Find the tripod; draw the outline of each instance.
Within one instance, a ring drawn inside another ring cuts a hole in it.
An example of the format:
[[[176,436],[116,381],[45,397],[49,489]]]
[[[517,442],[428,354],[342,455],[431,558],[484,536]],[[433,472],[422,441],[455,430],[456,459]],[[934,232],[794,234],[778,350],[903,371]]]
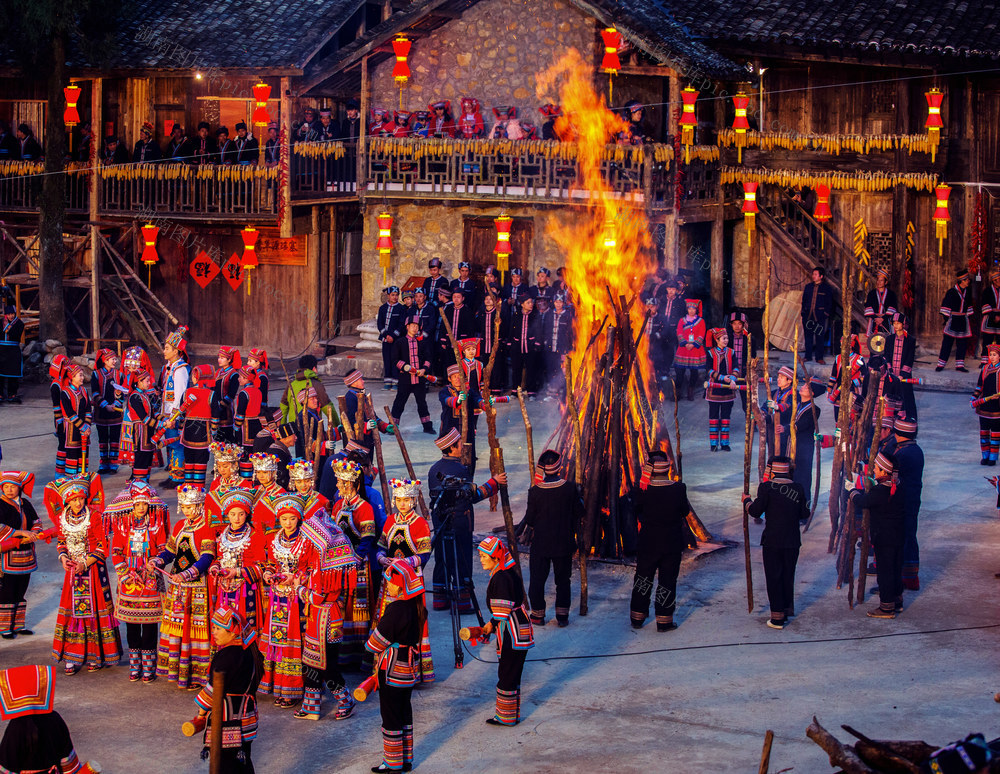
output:
[[[432,541],[432,554],[441,545],[441,554],[445,565],[446,585],[446,594],[449,601],[456,669],[461,669],[464,665],[464,652],[459,633],[461,628],[460,594],[463,587],[468,593],[475,613],[481,628],[485,624],[471,578],[464,583],[458,578],[458,556],[456,539],[452,522],[454,516],[462,507],[463,503],[441,508],[441,499],[448,489],[441,489],[432,504],[432,511],[441,515],[442,520]]]

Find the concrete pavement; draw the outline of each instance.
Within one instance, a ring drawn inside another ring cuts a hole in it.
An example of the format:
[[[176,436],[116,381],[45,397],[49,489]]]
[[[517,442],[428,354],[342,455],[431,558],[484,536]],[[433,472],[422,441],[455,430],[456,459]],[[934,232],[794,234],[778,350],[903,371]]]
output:
[[[771,768],[811,772],[831,771],[822,752],[803,733],[813,714],[831,731],[844,722],[873,737],[916,739],[945,744],[975,731],[998,735],[996,636],[999,625],[996,493],[981,476],[994,471],[978,466],[978,426],[966,399],[954,394],[919,392],[920,442],[927,458],[921,516],[921,591],[905,593],[906,611],[893,622],[865,618],[866,603],[850,611],[845,589],[835,590],[833,559],[827,552],[826,494],[822,494],[813,529],[804,536],[796,582],[798,618],[781,633],[768,629],[758,527],[751,527],[756,607],[746,614],[742,548],[685,560],[678,588],[677,631],[659,635],[652,625],[634,632],[627,622],[632,569],[607,563],[590,566],[590,616],[579,618],[576,572],[570,628],[539,627],[522,684],[524,723],[511,730],[483,724],[492,711],[496,673],[492,644],[478,649],[462,671],[454,670],[448,615],[430,612],[437,683],[414,694],[417,771],[540,772],[592,769],[683,772],[752,770],[756,767],[765,730],[776,731]],[[201,772],[200,740],[181,737],[179,725],[195,713],[191,695],[165,683],[129,684],[124,666],[58,679],[56,706],[68,722],[80,757],[101,762],[105,771]],[[297,721],[263,697],[260,732],[253,756],[258,773],[364,771],[381,760],[377,695],[346,721]],[[719,538],[742,545],[740,432],[743,414],[733,411],[734,454],[709,454],[705,402],[680,403],[685,473],[691,500],[707,527]],[[43,388],[33,387],[22,406],[0,405],[3,467],[32,469],[38,477],[35,504],[41,510],[40,487],[52,477],[51,411]],[[37,635],[0,643],[0,666],[48,662],[60,581],[54,546],[40,545],[41,570],[32,577],[27,620]],[[510,478],[515,521],[523,514],[528,479],[523,426],[517,405],[500,406],[499,426]],[[438,454],[409,407],[402,424],[418,476],[423,477]],[[559,415],[555,402],[529,403],[537,455]],[[404,472],[395,442],[385,436],[386,464],[392,476]],[[477,506],[477,532],[487,532],[503,518]],[[125,470],[104,480],[110,497],[125,483]],[[832,412],[823,398],[822,429],[832,432]],[[485,478],[485,436],[481,437],[479,482]],[[373,384],[376,407],[392,396]],[[481,596],[487,580],[477,566],[476,584]],[[673,436],[672,405],[662,412]],[[829,474],[829,459],[824,456],[824,484]],[[348,674],[351,687],[362,678]]]

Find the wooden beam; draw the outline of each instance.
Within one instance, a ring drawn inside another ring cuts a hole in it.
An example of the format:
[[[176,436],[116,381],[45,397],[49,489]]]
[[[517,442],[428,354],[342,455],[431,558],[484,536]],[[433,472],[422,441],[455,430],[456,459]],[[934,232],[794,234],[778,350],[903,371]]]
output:
[[[279,148],[280,160],[279,167],[287,171],[281,184],[281,189],[279,193],[285,205],[280,224],[280,238],[290,238],[292,234],[292,217],[290,151],[292,140],[290,77],[282,77],[280,81],[280,103],[279,112],[281,129],[280,134],[284,139]]]
[[[361,61],[361,78],[360,101],[361,112],[360,133],[356,156],[356,167],[357,193],[360,198],[367,185],[366,173],[367,169],[366,159],[367,137],[367,122],[366,118],[369,114],[371,98],[370,89],[369,64],[369,56],[364,56]]]
[[[677,77],[677,72],[672,68],[665,65],[654,66],[644,65],[623,65],[618,72],[619,75],[634,75],[660,77]]]
[[[100,151],[99,143],[103,136],[103,116],[102,112],[103,94],[103,79],[95,78],[91,84],[91,124],[92,130],[91,151],[91,168],[92,182],[89,200],[89,216],[92,221],[96,221],[99,215],[100,177],[100,166],[98,162]],[[93,224],[90,228],[91,254],[91,283],[90,296],[91,328],[92,336],[100,336],[100,306],[101,260],[100,227]]]

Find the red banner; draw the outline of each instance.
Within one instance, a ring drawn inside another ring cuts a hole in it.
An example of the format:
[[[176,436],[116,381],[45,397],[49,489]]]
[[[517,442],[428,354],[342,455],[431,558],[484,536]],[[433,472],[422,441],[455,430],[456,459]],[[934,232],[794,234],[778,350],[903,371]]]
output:
[[[206,288],[214,279],[220,271],[218,266],[205,251],[201,251],[190,265],[190,275],[202,289]]]

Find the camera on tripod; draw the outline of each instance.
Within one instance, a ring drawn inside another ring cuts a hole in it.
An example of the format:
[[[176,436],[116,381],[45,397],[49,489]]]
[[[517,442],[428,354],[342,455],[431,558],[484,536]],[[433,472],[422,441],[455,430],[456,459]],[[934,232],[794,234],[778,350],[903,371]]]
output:
[[[458,511],[463,510],[467,506],[471,506],[477,488],[474,482],[460,476],[439,474],[437,476],[441,486],[431,506],[432,510],[443,516],[449,516]]]

